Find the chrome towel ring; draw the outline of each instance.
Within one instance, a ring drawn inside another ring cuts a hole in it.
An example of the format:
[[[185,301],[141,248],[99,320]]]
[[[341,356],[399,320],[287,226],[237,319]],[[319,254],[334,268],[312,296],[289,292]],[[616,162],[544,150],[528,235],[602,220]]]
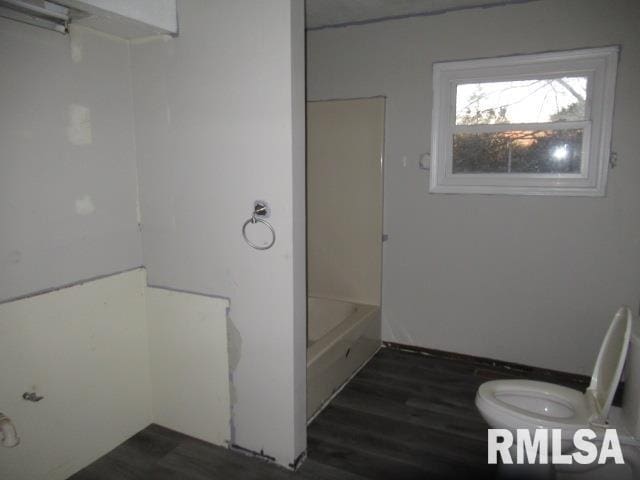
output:
[[[269,212],[266,202],[255,201],[254,204],[254,211],[249,219],[245,221],[242,227],[242,235],[246,243],[253,248],[257,250],[266,250],[271,248],[275,244],[276,238],[276,234],[272,225],[262,217],[268,216]],[[246,229],[249,224],[255,224],[260,223],[265,225],[270,230],[272,237],[271,241],[265,245],[258,245],[252,242],[247,236]]]

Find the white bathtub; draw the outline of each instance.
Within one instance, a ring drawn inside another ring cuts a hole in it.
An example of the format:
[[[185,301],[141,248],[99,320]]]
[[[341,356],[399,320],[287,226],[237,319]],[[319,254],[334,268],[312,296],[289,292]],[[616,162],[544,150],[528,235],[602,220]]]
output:
[[[357,304],[338,300],[313,297],[308,297],[308,341],[307,364],[307,419],[312,418],[327,402],[338,389],[365,363],[377,352],[381,345],[380,326],[380,306]]]

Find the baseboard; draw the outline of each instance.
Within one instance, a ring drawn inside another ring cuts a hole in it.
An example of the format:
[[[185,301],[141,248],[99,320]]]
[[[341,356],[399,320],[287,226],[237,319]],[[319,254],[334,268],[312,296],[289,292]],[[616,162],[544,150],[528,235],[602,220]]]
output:
[[[582,390],[586,390],[590,383],[591,378],[589,376],[521,364],[494,359],[428,348],[419,346],[407,345],[394,342],[382,341],[383,348],[387,348],[406,352],[410,352],[422,355],[445,359],[456,360],[466,363],[502,369],[512,375],[517,376],[521,373],[523,377],[535,376],[538,378],[544,378],[551,383],[571,384]],[[613,402],[613,406],[621,406],[624,389],[624,380],[618,386]]]
[[[583,375],[521,364],[483,357],[451,352],[423,347],[384,341],[383,347],[392,349],[412,352],[439,358],[451,359],[479,365],[484,365],[502,369],[516,375],[519,372],[529,375],[534,374],[541,376],[562,380],[568,383],[573,383],[587,387],[590,382],[590,377]]]

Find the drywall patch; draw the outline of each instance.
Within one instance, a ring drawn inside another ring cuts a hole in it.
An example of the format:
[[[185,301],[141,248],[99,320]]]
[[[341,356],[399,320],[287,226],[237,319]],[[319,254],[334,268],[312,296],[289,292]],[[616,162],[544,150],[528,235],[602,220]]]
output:
[[[67,136],[70,143],[77,146],[88,145],[92,144],[92,134],[90,114],[90,110],[88,107],[78,104],[72,104],[68,106],[68,117]]]
[[[227,335],[229,371],[229,385],[230,407],[230,438],[232,446],[235,439],[235,432],[233,408],[237,400],[237,392],[234,385],[234,373],[240,361],[241,356],[242,338],[240,332],[235,326],[229,315],[230,307],[227,311]]]
[[[74,63],[80,63],[83,58],[83,47],[80,36],[76,29],[72,28],[69,35],[70,43],[70,48],[71,58]]]
[[[137,190],[136,205],[136,215],[138,227],[139,231],[142,231],[142,216],[140,203],[139,194],[139,186],[137,186]]]
[[[227,330],[229,350],[229,365],[230,371],[234,371],[237,367],[239,363],[241,356],[242,339],[241,335],[239,331],[235,326],[229,315],[227,315]]]
[[[95,210],[95,206],[92,199],[89,195],[84,195],[83,197],[76,199],[75,204],[75,210],[77,214],[82,215],[88,215],[92,214]]]

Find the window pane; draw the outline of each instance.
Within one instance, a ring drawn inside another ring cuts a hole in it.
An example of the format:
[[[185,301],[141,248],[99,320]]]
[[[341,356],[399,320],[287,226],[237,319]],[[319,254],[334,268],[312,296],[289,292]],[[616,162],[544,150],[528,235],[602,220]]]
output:
[[[564,77],[562,78],[461,84],[457,86],[456,97],[456,125],[553,122],[566,121],[579,121],[585,119],[585,104],[587,92],[587,77]]]
[[[462,133],[453,135],[453,154],[452,173],[579,173],[581,166],[581,154],[583,129],[569,129],[567,130],[518,131],[478,134]]]

